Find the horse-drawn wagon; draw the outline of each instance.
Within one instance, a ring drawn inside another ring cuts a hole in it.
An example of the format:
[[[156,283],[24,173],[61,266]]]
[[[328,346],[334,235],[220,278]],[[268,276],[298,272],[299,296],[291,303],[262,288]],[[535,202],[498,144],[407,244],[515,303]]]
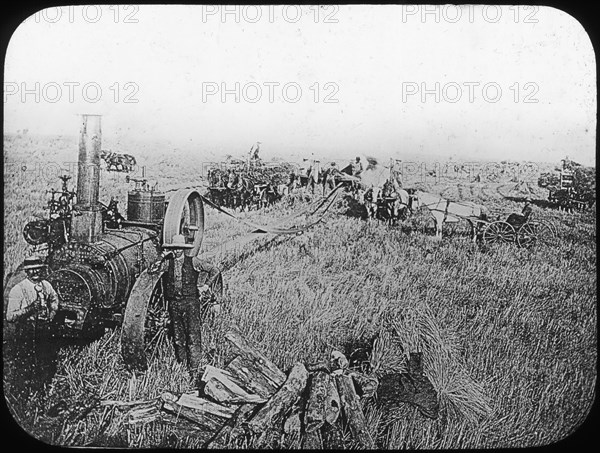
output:
[[[435,221],[437,239],[442,239],[442,225],[446,223],[457,223],[462,219],[469,223],[471,231],[471,237],[474,242],[478,240],[486,244],[503,243],[515,243],[521,247],[528,248],[538,243],[552,243],[557,234],[555,227],[550,222],[532,219],[532,210],[528,202],[520,214],[512,213],[503,221],[501,212],[496,214],[493,220],[489,209],[482,205],[465,201],[457,202],[445,199],[438,195],[419,191],[415,191],[411,198],[410,206],[413,210],[422,207],[426,207]]]
[[[546,172],[541,174],[538,180],[538,186],[543,188],[548,189],[548,201],[555,206],[566,211],[584,211],[595,203],[596,196],[595,191],[595,168],[582,166],[582,165],[567,158],[562,160],[562,166],[555,169],[555,173]]]

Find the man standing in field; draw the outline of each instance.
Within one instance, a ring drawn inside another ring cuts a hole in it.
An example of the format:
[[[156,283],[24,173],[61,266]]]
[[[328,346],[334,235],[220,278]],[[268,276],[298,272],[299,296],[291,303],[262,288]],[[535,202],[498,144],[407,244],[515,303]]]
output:
[[[49,282],[43,279],[45,264],[42,258],[32,255],[24,260],[23,265],[27,278],[13,287],[9,293],[6,314],[7,323],[4,336],[5,344],[5,375],[10,375],[8,379],[18,392],[24,392],[30,389],[39,389],[52,376],[55,366],[56,347],[53,340],[54,327],[52,323],[59,306],[57,293]]]
[[[363,166],[361,160],[360,162],[360,157],[356,156],[355,162],[351,163],[352,175],[353,176],[360,179],[363,171]],[[355,199],[360,199],[359,194],[360,183],[356,181],[352,181],[352,187]]]
[[[323,196],[327,195],[328,190],[330,193],[335,187],[335,177],[339,172],[335,162],[331,162],[330,167],[324,172],[323,179]]]
[[[213,293],[222,291],[222,278],[220,270],[216,267],[196,257],[186,256],[183,249],[190,249],[191,245],[185,243],[185,238],[181,235],[176,235],[171,244],[167,244],[163,247],[173,249],[169,259],[167,293],[173,326],[175,349],[177,360],[184,363],[188,367],[191,377],[196,378],[201,361],[202,354],[201,331],[204,307],[208,307],[213,314],[220,312],[220,306],[213,303],[217,296]]]

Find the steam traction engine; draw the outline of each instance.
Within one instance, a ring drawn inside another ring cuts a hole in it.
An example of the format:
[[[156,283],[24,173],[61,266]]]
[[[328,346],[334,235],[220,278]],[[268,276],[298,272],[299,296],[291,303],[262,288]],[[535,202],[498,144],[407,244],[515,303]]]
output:
[[[76,338],[93,337],[104,332],[104,328],[122,326],[122,353],[126,364],[131,368],[144,370],[147,366],[146,353],[150,344],[166,331],[168,320],[163,283],[166,266],[159,265],[164,247],[169,245],[175,235],[183,235],[188,246],[183,252],[191,257],[198,254],[203,236],[204,212],[200,195],[196,190],[184,189],[175,192],[167,203],[165,194],[149,188],[145,180],[135,180],[137,186],[128,192],[126,220],[119,214],[114,199],[107,207],[99,202],[101,135],[101,116],[83,114],[80,133],[77,187],[76,193],[67,191],[65,176],[61,192],[53,192],[51,203],[56,202],[49,220],[31,222],[23,229],[26,242],[35,245],[48,244],[47,262],[49,270],[48,280],[59,294],[59,310],[55,318],[60,336]],[[61,196],[54,200],[57,193]]]

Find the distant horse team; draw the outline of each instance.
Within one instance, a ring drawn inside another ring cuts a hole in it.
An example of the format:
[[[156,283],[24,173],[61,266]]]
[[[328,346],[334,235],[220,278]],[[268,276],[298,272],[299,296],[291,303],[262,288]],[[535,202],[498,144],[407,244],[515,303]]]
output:
[[[226,172],[211,170],[208,175],[210,185],[209,190],[209,194],[213,202],[219,205],[227,208],[244,210],[259,209],[272,205],[282,198],[288,191],[287,185],[277,184],[273,182],[260,182],[250,176],[238,173],[234,170],[230,170]]]
[[[346,169],[338,170],[334,162],[326,169],[322,168],[319,161],[307,159],[305,167],[289,171],[284,178],[278,177],[262,178],[242,169],[231,169],[224,170],[217,168],[210,169],[208,173],[209,194],[213,202],[221,206],[233,209],[248,210],[263,208],[274,204],[288,194],[301,190],[316,195],[321,194],[325,195],[336,187],[344,179],[350,189],[357,190],[362,187],[358,178],[352,176],[351,164]]]

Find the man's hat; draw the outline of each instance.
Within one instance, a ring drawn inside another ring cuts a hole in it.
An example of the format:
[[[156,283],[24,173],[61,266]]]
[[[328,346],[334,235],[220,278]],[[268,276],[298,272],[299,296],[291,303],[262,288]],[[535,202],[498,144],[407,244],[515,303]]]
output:
[[[163,248],[178,249],[190,249],[194,247],[194,245],[193,244],[189,244],[185,242],[185,238],[183,235],[179,234],[173,236],[171,241],[172,242],[163,244]]]
[[[27,270],[28,269],[36,269],[41,268],[45,266],[44,260],[41,258],[37,256],[29,256],[31,257],[26,257],[23,262],[23,269]]]

